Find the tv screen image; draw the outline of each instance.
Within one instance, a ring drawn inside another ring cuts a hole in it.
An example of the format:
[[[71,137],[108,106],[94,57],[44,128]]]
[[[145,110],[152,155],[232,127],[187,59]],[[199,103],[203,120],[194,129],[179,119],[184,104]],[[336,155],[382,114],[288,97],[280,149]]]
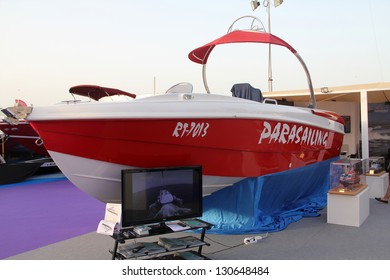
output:
[[[193,218],[202,216],[202,171],[201,166],[192,166],[190,167],[176,167],[141,169],[130,169],[122,170],[122,228],[155,223],[162,223],[166,221],[178,220],[188,218]]]

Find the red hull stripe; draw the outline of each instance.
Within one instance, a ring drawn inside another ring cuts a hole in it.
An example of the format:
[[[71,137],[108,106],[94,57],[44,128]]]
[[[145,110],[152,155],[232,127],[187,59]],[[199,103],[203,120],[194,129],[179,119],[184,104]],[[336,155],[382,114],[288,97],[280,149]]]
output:
[[[343,135],[314,127],[285,122],[238,119],[231,120],[219,119],[210,119],[176,120],[166,119],[154,120],[146,119],[116,120],[100,120],[79,120],[37,121],[31,122],[42,138],[48,150],[113,163],[142,167],[154,167],[201,164],[205,175],[244,177],[258,176],[299,167],[334,157],[339,154],[342,143]]]

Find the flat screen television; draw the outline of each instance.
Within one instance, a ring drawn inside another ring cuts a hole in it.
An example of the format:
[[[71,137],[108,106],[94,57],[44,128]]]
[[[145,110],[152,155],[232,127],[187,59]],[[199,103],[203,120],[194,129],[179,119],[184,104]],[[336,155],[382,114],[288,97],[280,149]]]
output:
[[[122,228],[127,228],[139,225],[158,224],[163,227],[166,221],[170,221],[198,217],[202,216],[202,166],[190,166],[188,167],[176,167],[156,168],[134,169],[126,169],[121,171],[122,195],[122,219],[121,223]]]

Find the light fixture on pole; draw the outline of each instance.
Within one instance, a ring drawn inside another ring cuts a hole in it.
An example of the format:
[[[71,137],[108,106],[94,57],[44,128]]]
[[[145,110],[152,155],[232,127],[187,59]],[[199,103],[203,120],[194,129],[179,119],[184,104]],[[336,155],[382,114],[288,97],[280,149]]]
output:
[[[274,4],[275,8],[283,3],[283,0],[274,0]]]
[[[253,11],[257,9],[260,5],[260,2],[256,0],[251,0],[250,5],[251,3],[251,7]]]

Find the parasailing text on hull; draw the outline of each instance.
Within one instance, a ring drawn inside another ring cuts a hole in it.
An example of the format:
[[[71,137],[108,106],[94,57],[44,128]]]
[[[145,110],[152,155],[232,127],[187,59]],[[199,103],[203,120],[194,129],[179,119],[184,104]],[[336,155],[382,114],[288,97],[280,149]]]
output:
[[[264,126],[259,138],[258,144],[262,144],[266,143],[270,144],[273,143],[288,144],[292,143],[296,144],[316,146],[326,146],[328,138],[329,132],[319,129],[312,128],[305,126],[300,125],[277,122],[276,124],[272,124],[264,120]]]

